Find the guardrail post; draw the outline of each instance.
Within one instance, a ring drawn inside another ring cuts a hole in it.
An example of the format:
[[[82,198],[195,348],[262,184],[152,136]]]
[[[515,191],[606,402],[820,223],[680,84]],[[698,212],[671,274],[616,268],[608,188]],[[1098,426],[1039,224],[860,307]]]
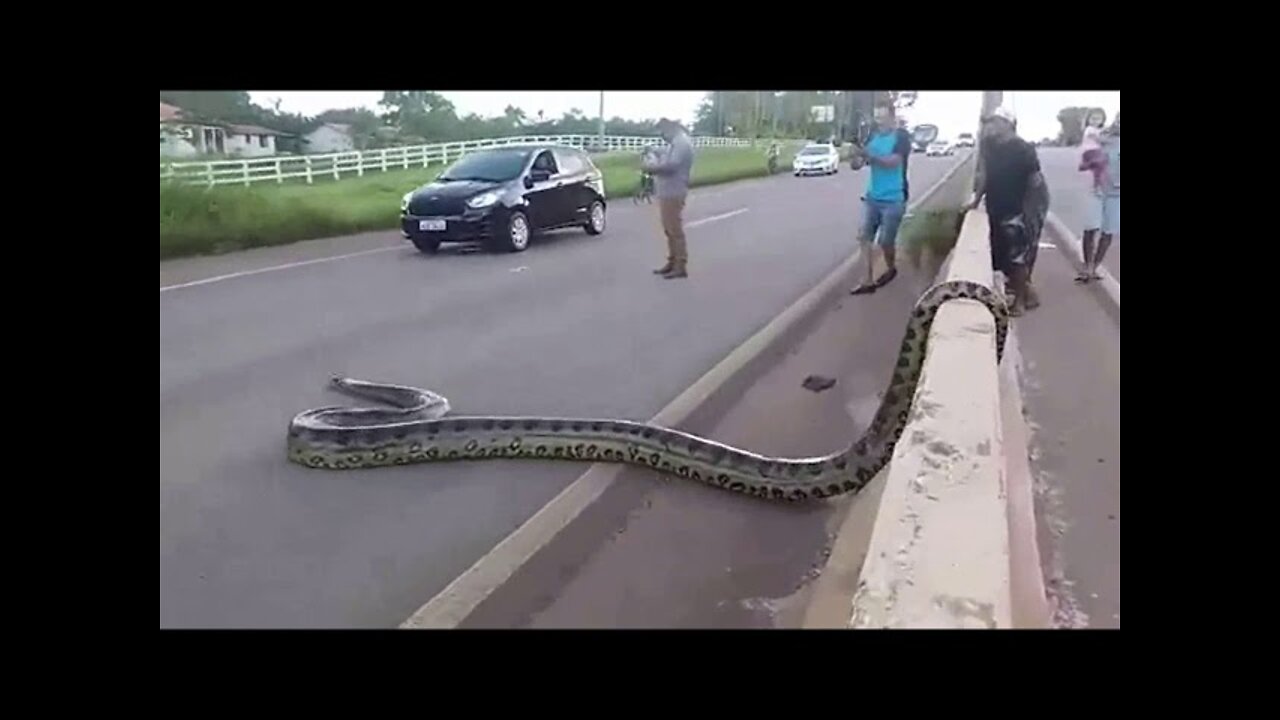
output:
[[[276,177],[278,184],[283,184],[283,178],[281,161],[278,157],[275,161],[275,165]]]
[[[381,167],[382,171],[385,172],[388,170],[387,153],[387,149],[383,148],[380,153]]]
[[[363,177],[365,169],[364,164],[364,153],[357,153],[357,169],[358,177]]]
[[[309,185],[313,184],[313,171],[312,158],[309,156],[305,156],[305,163],[306,183]]]
[[[211,187],[215,184],[213,166],[211,162],[206,163],[206,169],[208,181],[208,186]]]
[[[340,164],[341,154],[339,154],[330,156],[333,174],[335,181],[340,179]]]
[[[242,174],[244,185],[248,188],[250,184],[249,165],[247,159],[242,162]]]

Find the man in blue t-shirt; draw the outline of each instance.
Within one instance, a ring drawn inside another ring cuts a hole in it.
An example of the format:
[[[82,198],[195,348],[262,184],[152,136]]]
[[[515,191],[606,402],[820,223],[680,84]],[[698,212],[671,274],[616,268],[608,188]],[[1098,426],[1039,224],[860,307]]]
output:
[[[859,240],[867,244],[866,281],[853,290],[853,295],[870,293],[892,281],[896,276],[896,237],[905,212],[906,202],[906,166],[911,150],[909,136],[899,130],[892,106],[880,106],[875,109],[876,127],[864,147],[855,151],[860,153],[870,168],[869,180],[864,201],[864,223]],[[874,255],[870,247],[878,241],[887,267],[883,275],[873,280]]]

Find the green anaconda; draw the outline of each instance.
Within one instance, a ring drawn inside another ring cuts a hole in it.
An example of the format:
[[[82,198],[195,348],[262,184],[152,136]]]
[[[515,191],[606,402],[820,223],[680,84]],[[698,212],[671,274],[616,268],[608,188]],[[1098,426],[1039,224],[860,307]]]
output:
[[[318,408],[295,415],[288,430],[288,458],[307,467],[337,470],[459,460],[538,459],[635,464],[660,472],[771,500],[794,501],[857,493],[887,464],[904,429],[925,358],[930,327],[940,307],[949,300],[966,299],[983,303],[995,318],[997,359],[1002,355],[1009,318],[1003,298],[990,288],[969,281],[950,281],[933,286],[920,297],[912,310],[891,380],[870,426],[846,448],[823,457],[787,458],[765,456],[677,430],[627,420],[541,417],[446,417],[450,409],[447,398],[423,389],[342,378],[332,379],[332,387],[346,394],[385,403],[392,408]]]

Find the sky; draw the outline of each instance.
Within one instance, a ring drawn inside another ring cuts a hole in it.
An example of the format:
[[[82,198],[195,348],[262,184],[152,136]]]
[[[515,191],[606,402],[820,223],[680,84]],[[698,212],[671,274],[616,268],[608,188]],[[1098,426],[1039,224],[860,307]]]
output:
[[[459,114],[475,113],[485,117],[500,115],[508,104],[523,109],[532,118],[542,109],[547,118],[558,118],[575,107],[589,117],[599,117],[600,91],[516,91],[506,92],[484,91],[440,91],[441,95],[453,102]],[[605,91],[605,114],[607,118],[618,117],[637,120],[670,117],[691,124],[697,107],[706,91]],[[274,98],[282,99],[281,110],[313,116],[327,109],[364,106],[376,111],[382,91],[323,92],[317,91],[251,91],[251,99],[257,104],[269,106]]]
[[[598,116],[600,91],[441,91],[456,107],[460,114],[475,113],[485,117],[499,115],[508,104],[520,107],[533,117],[541,109],[548,118],[556,118],[576,107],[589,117]],[[1033,141],[1058,134],[1057,112],[1064,107],[1075,105],[1104,108],[1110,119],[1120,107],[1120,91],[1006,91],[1004,103],[1015,111],[1019,119],[1019,135]],[[929,123],[939,126],[941,139],[953,140],[960,132],[976,132],[981,100],[981,91],[937,91],[921,90],[914,106],[901,112],[910,124]],[[605,116],[637,120],[673,117],[691,125],[698,105],[706,91],[605,91]],[[382,91],[251,91],[252,101],[268,107],[279,97],[282,110],[313,116],[329,108],[367,107],[376,111]]]

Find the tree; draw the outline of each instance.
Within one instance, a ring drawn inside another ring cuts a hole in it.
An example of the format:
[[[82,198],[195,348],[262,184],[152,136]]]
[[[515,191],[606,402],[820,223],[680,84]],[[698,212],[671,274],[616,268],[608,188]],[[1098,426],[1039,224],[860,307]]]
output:
[[[718,131],[718,126],[714,93],[703,98],[696,110],[693,131],[694,135],[715,135]]]
[[[503,115],[503,119],[510,124],[511,128],[519,128],[528,122],[527,114],[521,109],[511,105],[504,107]]]
[[[1073,146],[1079,145],[1083,138],[1083,123],[1086,116],[1090,113],[1097,111],[1101,112],[1103,108],[1093,108],[1074,106],[1059,110],[1057,119],[1061,126],[1058,138],[1058,145]]]
[[[180,107],[184,112],[184,117],[191,120],[218,121],[245,123],[256,122],[259,118],[259,113],[265,110],[251,104],[249,92],[245,91],[170,91],[160,90],[160,101]]]
[[[402,135],[443,140],[451,140],[458,132],[458,120],[453,104],[438,93],[430,91],[386,91],[379,104],[385,108],[384,118],[388,124],[398,128]]]
[[[911,107],[918,98],[918,91],[885,91],[889,97],[885,98],[894,105],[895,109],[903,109]]]

